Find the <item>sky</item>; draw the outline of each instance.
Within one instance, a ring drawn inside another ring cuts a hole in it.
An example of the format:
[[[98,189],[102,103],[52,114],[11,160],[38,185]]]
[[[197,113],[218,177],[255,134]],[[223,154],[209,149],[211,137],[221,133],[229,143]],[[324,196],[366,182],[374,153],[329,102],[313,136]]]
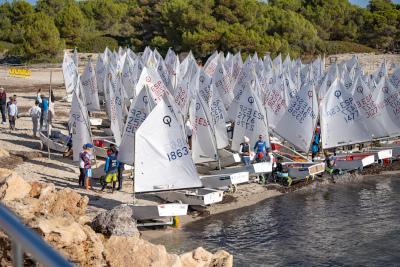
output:
[[[366,7],[369,1],[370,0],[350,0],[351,3],[356,4],[360,6]],[[400,3],[400,0],[395,0],[391,2],[397,3]]]

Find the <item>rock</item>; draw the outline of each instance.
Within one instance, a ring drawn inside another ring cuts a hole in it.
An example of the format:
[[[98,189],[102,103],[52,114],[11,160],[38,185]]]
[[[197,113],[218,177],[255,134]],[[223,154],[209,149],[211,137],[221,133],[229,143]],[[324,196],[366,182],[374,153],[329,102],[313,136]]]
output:
[[[6,203],[7,207],[8,207],[16,213],[23,221],[28,222],[36,218],[38,213],[40,213],[41,205],[40,207],[40,202],[38,199],[32,198],[26,198],[16,201],[11,201]]]
[[[37,182],[32,182],[31,184],[30,182],[31,188],[31,189],[29,193],[29,196],[33,198],[38,198],[40,195],[43,185],[41,183]]]
[[[70,261],[81,266],[104,266],[105,262],[103,257],[104,247],[101,240],[89,226],[79,224],[70,219],[63,217],[54,217],[50,219],[41,216],[35,223],[34,229],[40,233],[43,236],[44,240],[48,242]]]
[[[108,236],[114,235],[119,236],[132,236],[139,237],[139,232],[135,222],[133,218],[133,211],[131,207],[127,205],[120,205],[110,211],[105,211],[97,215],[93,220],[91,225],[94,230],[99,233],[102,233]]]
[[[180,256],[180,260],[181,260],[183,266],[187,267],[192,266],[208,266],[211,261],[213,254],[207,251],[201,247],[198,248],[191,252],[186,253]]]
[[[11,259],[11,243],[7,235],[2,231],[0,231],[0,266],[12,266]]]
[[[11,156],[10,155],[8,151],[2,148],[0,148],[0,158],[7,157]]]
[[[68,188],[57,191],[54,192],[52,187],[48,188],[42,189],[39,199],[41,202],[41,212],[44,214],[50,214],[56,216],[62,216],[67,213],[71,215],[76,219],[84,215],[86,210],[89,199],[85,196],[82,196],[74,191]]]
[[[228,267],[233,266],[233,256],[224,250],[220,250],[213,254],[207,251],[201,247],[199,247],[193,251],[181,255],[180,258],[182,266],[186,267],[190,267],[194,266],[203,267],[209,266],[210,267]]]
[[[233,266],[233,255],[223,250],[219,250],[213,255],[210,266],[217,267],[229,267]]]
[[[46,241],[56,245],[58,249],[82,243],[83,241],[87,239],[87,236],[79,224],[67,218],[61,217],[56,217],[49,219],[42,217],[36,222],[36,230],[44,236]]]
[[[26,181],[14,172],[6,169],[0,169],[0,198],[4,201],[10,201],[23,198],[28,195],[31,189],[30,184],[26,182]]]
[[[108,240],[105,241],[105,250],[104,254],[107,265],[120,267],[125,266],[142,266],[163,267],[168,266],[181,267],[180,258],[176,255],[172,254],[168,254],[164,246],[151,244],[151,243],[140,238],[134,237],[111,236]]]

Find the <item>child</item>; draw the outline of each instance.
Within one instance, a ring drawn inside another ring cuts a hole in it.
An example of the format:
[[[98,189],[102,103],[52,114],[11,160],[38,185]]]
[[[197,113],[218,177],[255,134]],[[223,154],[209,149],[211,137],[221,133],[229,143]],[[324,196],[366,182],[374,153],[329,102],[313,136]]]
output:
[[[103,192],[108,183],[112,183],[112,192],[114,191],[116,182],[117,182],[118,164],[116,153],[116,148],[112,147],[110,153],[107,158],[106,161],[104,170],[106,174],[106,177],[101,190]]]
[[[33,137],[36,138],[37,130],[38,130],[38,126],[41,115],[41,110],[39,106],[39,101],[37,100],[36,99],[35,104],[29,111],[29,114],[31,117],[33,125]]]
[[[94,147],[93,146],[92,144],[86,144],[83,146],[83,150],[80,154],[80,169],[79,184],[86,187],[87,191],[91,185],[92,170],[91,167],[91,157],[90,148]]]
[[[8,106],[8,111],[10,127],[11,130],[15,130],[15,122],[18,115],[18,109],[15,100],[11,98],[10,103]]]

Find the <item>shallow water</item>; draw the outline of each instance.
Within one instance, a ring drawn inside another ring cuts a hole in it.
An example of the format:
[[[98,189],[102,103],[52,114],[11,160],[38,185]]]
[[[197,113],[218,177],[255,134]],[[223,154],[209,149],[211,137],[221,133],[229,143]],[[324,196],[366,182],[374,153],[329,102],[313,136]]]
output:
[[[400,178],[371,178],[355,184],[346,184],[329,186],[312,191],[306,191],[289,194],[267,200],[254,206],[211,217],[204,220],[193,223],[180,232],[165,236],[154,242],[164,244],[170,252],[180,253],[201,246],[213,251],[217,248],[222,248],[233,254],[235,266],[400,266]]]

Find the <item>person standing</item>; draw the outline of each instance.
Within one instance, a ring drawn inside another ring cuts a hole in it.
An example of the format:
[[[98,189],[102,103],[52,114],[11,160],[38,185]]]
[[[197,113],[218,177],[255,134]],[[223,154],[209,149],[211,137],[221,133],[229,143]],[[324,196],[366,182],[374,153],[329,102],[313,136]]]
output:
[[[242,162],[247,166],[248,165],[250,165],[250,155],[251,151],[250,150],[250,146],[249,144],[250,140],[248,137],[244,136],[244,143],[241,143],[240,145],[239,154],[242,158]]]
[[[36,99],[39,103],[40,105],[42,101],[41,94],[41,88],[39,88],[37,92],[37,96]]]
[[[312,160],[314,163],[316,156],[317,156],[319,152],[320,134],[320,129],[319,125],[318,125],[315,130],[315,131],[314,135],[311,149],[312,151]]]
[[[41,111],[40,126],[40,131],[47,130],[48,120],[48,110],[49,108],[48,101],[43,94],[42,96],[41,94],[42,103],[40,105]]]
[[[117,182],[118,165],[116,149],[117,148],[113,147],[111,148],[111,152],[107,157],[105,165],[104,170],[106,174],[105,180],[102,186],[101,191],[105,191],[104,190],[108,183],[112,183],[112,192],[114,191],[116,182]]]
[[[88,191],[91,186],[92,171],[91,164],[91,156],[90,149],[94,146],[91,144],[86,144],[83,146],[83,150],[80,154],[80,168],[83,167],[83,175],[81,172],[79,182],[81,186],[85,186]]]
[[[39,103],[36,99],[35,104],[29,111],[29,114],[31,117],[33,125],[33,137],[35,138],[37,137],[37,133],[39,124],[39,122],[41,115],[41,110],[39,106]]]
[[[267,160],[267,156],[268,154],[269,148],[266,143],[263,139],[263,135],[260,134],[259,137],[259,141],[258,139],[254,146],[254,150],[256,153],[256,158],[257,162],[259,162]]]
[[[0,106],[1,110],[2,120],[1,124],[6,124],[6,110],[7,98],[6,93],[3,87],[1,87],[0,90]]]
[[[18,109],[16,103],[17,102],[13,99],[11,99],[11,103],[8,106],[8,111],[10,127],[11,130],[15,130],[15,122],[18,115]]]

